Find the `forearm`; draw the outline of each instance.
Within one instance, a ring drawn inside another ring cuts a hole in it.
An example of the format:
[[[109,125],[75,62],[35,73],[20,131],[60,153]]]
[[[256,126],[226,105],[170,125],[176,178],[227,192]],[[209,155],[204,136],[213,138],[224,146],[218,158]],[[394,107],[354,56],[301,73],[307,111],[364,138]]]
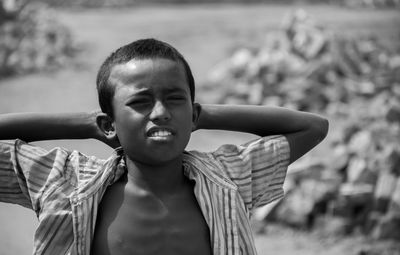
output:
[[[320,116],[314,114],[286,109],[278,107],[254,106],[203,105],[198,121],[197,129],[218,129],[243,132],[251,133],[261,136],[266,136],[280,134],[286,137],[290,146],[290,162],[295,161],[314,147],[326,137],[329,126],[328,120]]]
[[[197,127],[199,129],[217,129],[234,131],[251,133],[261,136],[280,134],[287,134],[301,131],[310,128],[310,126],[315,125],[322,119],[318,116],[310,113],[295,111],[279,107],[236,105],[202,105],[202,109]]]
[[[0,140],[13,139],[21,139],[28,142],[42,140],[69,139],[82,139],[93,138],[102,140],[96,130],[95,113],[78,112],[80,113],[26,113],[6,114],[0,115]]]

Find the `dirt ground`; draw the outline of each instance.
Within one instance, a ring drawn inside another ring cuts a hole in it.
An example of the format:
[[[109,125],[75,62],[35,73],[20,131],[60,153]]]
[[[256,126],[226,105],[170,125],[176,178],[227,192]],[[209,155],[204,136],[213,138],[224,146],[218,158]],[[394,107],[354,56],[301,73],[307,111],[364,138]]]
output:
[[[67,67],[56,73],[34,74],[0,81],[0,113],[34,111],[47,112],[86,111],[98,108],[94,84],[96,71],[102,60],[114,49],[135,39],[147,37],[155,37],[169,42],[181,50],[189,61],[199,85],[214,65],[226,57],[231,50],[240,45],[257,44],[265,38],[266,32],[279,29],[282,19],[289,11],[301,7],[319,22],[329,29],[353,36],[357,34],[374,34],[388,44],[398,44],[399,38],[400,16],[396,10],[345,9],[331,6],[286,6],[274,5],[238,6],[234,5],[224,6],[201,5],[177,7],[172,6],[137,8],[117,10],[66,10],[58,12],[57,16],[71,29],[75,38],[86,50],[80,57],[83,65]],[[370,250],[374,243],[358,237],[348,237],[341,239],[274,226],[268,226],[263,234],[256,235],[256,244],[261,255],[273,254],[286,255],[290,254],[303,255],[323,254],[328,255],[361,255],[360,250]],[[36,219],[33,213],[25,209],[0,203],[0,255],[31,254]],[[210,150],[223,143],[240,143],[246,141],[251,136],[233,133],[202,131],[194,134],[189,145],[189,149]],[[97,141],[58,141],[56,142],[42,142],[38,144],[45,147],[61,146],[76,149],[88,154],[106,158],[111,151]],[[378,243],[388,249],[392,248],[393,243]],[[397,253],[384,253],[390,255]]]
[[[277,225],[271,225],[266,227],[265,233],[257,234],[255,238],[256,244],[260,255],[276,254],[279,255],[318,255],[322,254],[327,255],[396,255],[400,254],[400,243],[393,241],[374,241],[360,235],[346,236],[331,236],[321,233],[303,231]]]

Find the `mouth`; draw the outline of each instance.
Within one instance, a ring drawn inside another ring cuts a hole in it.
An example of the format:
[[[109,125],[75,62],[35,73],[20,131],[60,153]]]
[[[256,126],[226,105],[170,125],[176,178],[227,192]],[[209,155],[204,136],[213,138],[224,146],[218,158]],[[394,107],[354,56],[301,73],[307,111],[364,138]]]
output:
[[[147,131],[147,136],[152,139],[154,140],[163,141],[167,141],[172,139],[174,135],[174,133],[172,129],[164,127],[153,127]]]

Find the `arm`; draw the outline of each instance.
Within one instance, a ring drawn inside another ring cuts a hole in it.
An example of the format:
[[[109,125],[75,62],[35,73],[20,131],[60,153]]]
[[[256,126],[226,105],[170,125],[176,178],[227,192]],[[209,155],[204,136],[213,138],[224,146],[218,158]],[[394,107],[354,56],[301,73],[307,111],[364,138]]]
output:
[[[324,139],[328,131],[328,121],[320,116],[314,114],[286,109],[278,107],[256,106],[202,105],[196,129],[219,129],[233,131],[252,133],[261,136],[266,136],[280,134],[286,136],[290,146],[291,155],[290,156],[290,164],[298,159],[314,147]]]
[[[86,139],[93,138],[101,141],[112,147],[116,147],[120,144],[110,141],[105,137],[96,124],[96,119],[99,113],[95,111],[94,112],[60,113],[26,113],[6,114],[0,115],[0,140],[17,139],[21,139],[28,142],[43,140],[70,139]]]

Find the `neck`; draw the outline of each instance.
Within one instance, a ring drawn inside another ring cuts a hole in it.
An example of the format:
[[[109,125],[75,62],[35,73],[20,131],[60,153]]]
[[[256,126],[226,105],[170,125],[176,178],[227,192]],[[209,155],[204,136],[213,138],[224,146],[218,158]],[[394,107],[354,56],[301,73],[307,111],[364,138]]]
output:
[[[128,184],[156,194],[170,194],[175,192],[184,185],[184,175],[182,167],[182,158],[179,158],[161,165],[151,165],[131,160],[127,156],[126,161],[128,172]]]

